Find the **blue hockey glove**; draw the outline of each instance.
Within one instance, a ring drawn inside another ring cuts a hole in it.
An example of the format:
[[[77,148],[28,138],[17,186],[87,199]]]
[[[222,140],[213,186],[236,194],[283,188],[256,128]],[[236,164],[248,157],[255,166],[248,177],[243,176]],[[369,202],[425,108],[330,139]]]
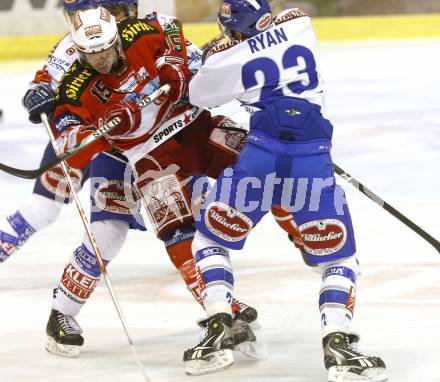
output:
[[[24,106],[28,111],[29,115],[29,120],[33,123],[42,123],[40,116],[41,113],[45,113],[49,116],[52,114],[55,107],[55,97],[56,93],[49,84],[45,83],[37,83],[33,88],[28,90],[25,94],[23,98],[22,102]]]

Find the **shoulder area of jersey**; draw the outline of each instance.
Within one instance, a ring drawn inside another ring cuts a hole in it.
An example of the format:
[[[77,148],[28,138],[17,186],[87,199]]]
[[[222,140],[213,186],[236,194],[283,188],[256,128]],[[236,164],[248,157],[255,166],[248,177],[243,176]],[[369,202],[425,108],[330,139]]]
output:
[[[165,29],[168,28],[177,22],[177,23],[181,24],[180,20],[175,16],[171,15],[168,15],[155,11],[152,12],[147,14],[145,17],[147,20],[156,21]]]
[[[99,73],[93,69],[83,66],[77,59],[66,72],[61,79],[57,91],[56,98],[56,102],[70,103],[75,105],[79,105],[81,96],[90,83]]]
[[[275,26],[276,25],[278,25],[288,21],[304,17],[310,17],[307,13],[298,8],[290,8],[292,9],[287,9],[278,14],[274,19]]]
[[[118,28],[119,32],[122,42],[130,44],[136,41],[145,35],[160,34],[160,29],[158,21],[152,18],[138,18],[130,17],[118,22]]]
[[[63,36],[54,46],[51,51],[50,50],[49,56],[58,56],[65,55],[71,57],[71,56],[75,56],[76,51],[74,47],[74,45],[71,34],[69,33]]]
[[[205,61],[210,57],[218,53],[223,52],[239,44],[240,44],[241,41],[235,40],[230,40],[232,41],[228,41],[217,43],[210,48],[209,49],[204,57],[204,61]]]

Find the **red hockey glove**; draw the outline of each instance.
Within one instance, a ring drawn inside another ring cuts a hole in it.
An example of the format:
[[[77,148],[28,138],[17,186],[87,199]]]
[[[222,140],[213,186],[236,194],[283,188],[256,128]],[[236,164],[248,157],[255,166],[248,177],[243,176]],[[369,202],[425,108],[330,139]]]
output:
[[[111,149],[111,144],[104,138],[102,137],[86,146],[76,154],[67,160],[68,165],[75,168],[81,168],[88,164],[94,155],[102,151],[106,151]],[[81,126],[77,126],[70,131],[69,131],[67,139],[64,145],[64,150],[66,151],[70,149],[79,144],[96,130],[96,126],[92,125],[83,125]]]
[[[192,73],[184,63],[182,58],[171,56],[161,56],[156,62],[157,68],[159,73],[160,83],[161,86],[168,84],[172,87],[168,95],[168,98],[174,105],[184,98],[188,98],[188,84],[192,77]]]
[[[113,119],[117,117],[121,118],[121,121],[118,126],[111,130],[106,135],[111,138],[116,138],[124,136],[129,134],[136,130],[140,126],[141,120],[141,113],[139,108],[136,103],[132,102],[126,102],[120,101],[106,109],[102,111],[98,118],[97,122],[99,126],[105,124]]]

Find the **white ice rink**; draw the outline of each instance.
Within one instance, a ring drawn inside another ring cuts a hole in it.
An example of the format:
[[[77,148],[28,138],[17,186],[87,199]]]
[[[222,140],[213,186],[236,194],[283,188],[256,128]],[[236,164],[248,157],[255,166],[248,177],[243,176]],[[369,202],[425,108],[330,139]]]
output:
[[[327,381],[322,359],[319,312],[317,303],[320,278],[303,264],[298,253],[274,222],[268,215],[251,235],[243,252],[231,254],[236,273],[236,296],[258,308],[262,329],[256,333],[266,347],[266,358],[254,362],[237,355],[236,364],[224,372],[200,377],[188,377],[183,373],[182,354],[186,348],[194,345],[197,337],[195,322],[204,313],[192,299],[167,257],[162,244],[151,233],[130,232],[126,245],[109,270],[138,350],[152,382],[183,382],[187,381],[220,382],[310,382]],[[440,240],[440,40],[401,41],[324,44],[320,46],[322,69],[326,81],[328,114],[335,126],[333,158],[335,162]],[[57,358],[44,350],[45,328],[51,305],[51,294],[71,253],[81,242],[83,232],[75,207],[67,206],[56,224],[34,236],[17,255],[0,265],[0,382],[137,382],[143,381],[134,364],[108,293],[102,282],[79,316],[86,342],[78,359]],[[340,178],[339,182],[346,189],[357,236],[358,255],[364,272],[358,283],[357,305],[353,328],[362,333],[362,347],[379,355],[386,361],[390,380],[397,382],[434,382],[440,380],[440,255],[430,245]],[[44,130],[27,122],[20,100],[40,62],[0,64],[0,106],[4,115],[0,127],[0,162],[24,168],[37,168],[47,138]],[[19,179],[0,173],[0,218],[12,212],[31,194],[33,182]],[[88,192],[85,188],[81,199],[87,204]]]

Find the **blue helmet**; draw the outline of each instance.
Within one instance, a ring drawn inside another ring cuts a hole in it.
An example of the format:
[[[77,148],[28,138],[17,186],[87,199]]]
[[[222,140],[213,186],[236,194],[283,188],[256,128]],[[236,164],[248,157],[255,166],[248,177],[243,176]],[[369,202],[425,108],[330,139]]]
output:
[[[118,5],[126,7],[125,8],[128,16],[133,16],[137,15],[138,0],[91,0],[92,4],[93,3],[97,6],[102,6],[106,8],[107,8]],[[132,4],[136,5],[136,9],[135,10],[133,9],[131,13],[130,11],[130,5],[134,5]]]
[[[248,38],[260,33],[269,27],[272,23],[271,9],[267,1],[268,0],[223,0],[220,9],[218,20],[223,33],[231,38],[231,31],[237,31],[242,33],[245,38]]]
[[[91,0],[63,0],[63,6],[65,11],[68,12],[74,12],[78,10],[83,10],[89,8],[91,5]]]
[[[120,5],[124,5],[128,7],[129,5],[134,4],[138,5],[138,0],[92,0],[92,2],[96,4],[98,6],[105,6]]]

